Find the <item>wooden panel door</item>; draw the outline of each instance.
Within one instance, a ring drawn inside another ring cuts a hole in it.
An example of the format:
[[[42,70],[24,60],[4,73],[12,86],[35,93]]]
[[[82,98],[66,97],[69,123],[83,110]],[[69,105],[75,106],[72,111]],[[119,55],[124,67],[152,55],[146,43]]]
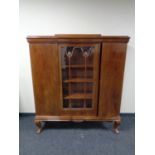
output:
[[[44,115],[42,116],[51,115],[59,115],[59,110],[58,105],[60,102],[60,81],[59,77],[60,71],[58,65],[59,67],[59,59],[57,47],[57,44],[39,43],[31,43],[30,46],[31,65],[32,69],[33,85],[34,92],[35,102],[36,115]]]
[[[125,66],[126,50],[127,44],[125,43],[103,43],[102,46],[101,66],[100,81],[100,86],[99,105],[99,116],[106,118],[110,118],[112,117],[119,116],[120,110],[121,98],[123,82],[124,66]]]
[[[77,115],[82,116],[86,115],[87,116],[96,116],[97,114],[98,92],[98,81],[99,67],[99,63],[100,45],[98,44],[59,44],[59,49],[60,67],[61,73],[60,77],[61,81],[61,99],[60,110],[62,115],[68,115],[72,116]]]

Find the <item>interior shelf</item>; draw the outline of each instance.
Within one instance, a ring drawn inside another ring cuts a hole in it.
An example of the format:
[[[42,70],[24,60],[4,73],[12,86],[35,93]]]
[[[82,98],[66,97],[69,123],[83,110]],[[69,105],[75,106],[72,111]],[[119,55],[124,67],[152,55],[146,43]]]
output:
[[[85,68],[85,65],[70,65],[70,68]],[[93,65],[86,65],[86,68],[93,68]],[[67,68],[69,68],[69,65],[64,66]]]
[[[92,94],[86,94],[82,93],[84,94],[76,93],[75,94],[71,94],[67,96],[64,97],[64,99],[92,99]]]
[[[86,79],[82,78],[84,79],[80,78],[76,78],[74,79],[70,79],[62,81],[65,83],[70,83],[68,82],[75,83],[92,83],[93,81],[93,79]]]

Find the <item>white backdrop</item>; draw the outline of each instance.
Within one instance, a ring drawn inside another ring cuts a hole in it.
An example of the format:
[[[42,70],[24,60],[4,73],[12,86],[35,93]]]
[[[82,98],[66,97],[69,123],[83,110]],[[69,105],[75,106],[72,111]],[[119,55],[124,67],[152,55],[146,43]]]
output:
[[[134,28],[135,24],[134,11],[134,0],[20,0],[20,43],[19,41],[20,49],[20,74],[19,81],[20,87],[19,98],[20,102],[19,109],[20,112],[34,112],[34,101],[32,85],[31,73],[29,51],[28,44],[26,40],[26,35],[47,35],[63,33],[86,34],[92,33],[96,34],[111,35],[127,35],[131,37],[128,45],[126,61],[123,90],[121,112],[126,113],[135,113],[135,92],[134,88],[135,83],[134,79],[135,73],[134,69],[135,67],[135,48],[134,41],[135,35]]]

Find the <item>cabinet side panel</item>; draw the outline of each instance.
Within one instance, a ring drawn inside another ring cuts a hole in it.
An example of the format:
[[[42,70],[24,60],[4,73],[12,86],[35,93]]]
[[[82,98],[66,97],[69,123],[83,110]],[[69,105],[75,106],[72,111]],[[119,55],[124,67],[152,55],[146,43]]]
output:
[[[122,93],[123,78],[125,61],[126,53],[126,48],[127,44],[125,43],[103,43],[102,46],[101,68],[100,75],[100,85],[99,104],[99,116],[108,117],[118,116],[120,112],[121,97]]]
[[[58,105],[60,102],[60,88],[59,83],[60,85],[59,70],[59,60],[57,48],[57,44],[30,44],[30,52],[31,62],[32,72],[33,86],[34,92],[35,104],[36,114],[39,115],[58,115],[59,113],[58,109]]]

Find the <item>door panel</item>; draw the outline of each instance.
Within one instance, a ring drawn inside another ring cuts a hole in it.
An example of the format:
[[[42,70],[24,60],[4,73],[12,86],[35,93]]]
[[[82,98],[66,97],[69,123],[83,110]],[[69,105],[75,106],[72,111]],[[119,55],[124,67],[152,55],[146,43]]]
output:
[[[97,115],[97,105],[98,85],[99,61],[100,45],[98,44],[60,44],[59,46],[59,50],[61,77],[61,84],[62,82],[61,90],[61,96],[62,98],[60,107],[62,115],[66,114],[67,115]]]
[[[33,44],[30,44],[30,45],[31,65],[32,69],[34,93],[35,101],[36,115],[59,115],[59,110],[58,103],[60,103],[60,82],[59,75],[60,77],[59,64],[59,55],[57,49],[57,44],[49,44],[43,43],[45,44],[37,43]]]
[[[99,105],[99,116],[105,117],[106,118],[118,116],[120,111],[121,97],[123,81],[124,67],[125,63],[126,51],[126,47],[127,47],[126,43],[103,43],[102,46],[101,66],[100,81],[100,86]]]

